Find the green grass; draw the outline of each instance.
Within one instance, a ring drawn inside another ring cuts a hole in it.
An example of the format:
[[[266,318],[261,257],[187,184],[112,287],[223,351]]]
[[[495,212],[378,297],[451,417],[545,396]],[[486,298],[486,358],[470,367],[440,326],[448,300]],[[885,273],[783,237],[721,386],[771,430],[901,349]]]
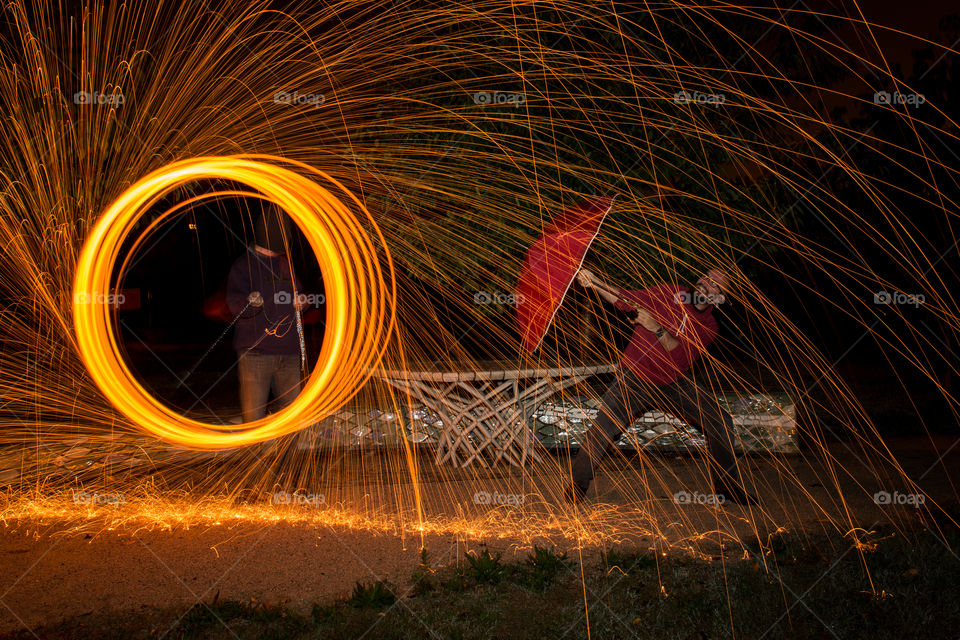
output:
[[[521,583],[535,591],[542,592],[559,579],[561,579],[574,570],[573,563],[568,560],[566,553],[559,553],[554,549],[549,549],[534,545],[534,549],[527,559],[525,565],[519,572],[525,579],[521,578]]]
[[[157,638],[169,630],[165,638],[429,638],[586,638],[585,596],[592,638],[728,638],[847,638],[956,638],[960,627],[960,558],[960,532],[951,531],[945,538],[922,532],[910,543],[893,530],[877,533],[875,550],[859,554],[847,537],[812,539],[783,534],[747,548],[747,557],[735,561],[699,560],[678,554],[660,557],[630,549],[610,549],[582,567],[557,550],[537,547],[520,563],[503,563],[499,554],[471,553],[455,566],[431,568],[424,550],[419,568],[406,586],[395,587],[383,582],[358,583],[349,599],[316,604],[309,613],[255,602],[212,601],[187,609],[118,615],[94,614],[35,631],[40,638]],[[34,638],[24,631],[12,637]]]
[[[465,554],[468,565],[463,574],[479,583],[496,584],[507,574],[507,570],[500,560],[502,554],[499,553],[492,557],[489,550],[485,549],[479,554],[468,552]]]
[[[629,574],[649,568],[656,565],[656,561],[651,552],[634,552],[611,548],[601,554],[600,568],[606,572],[619,572],[623,574]]]
[[[378,609],[385,608],[392,604],[396,601],[396,597],[391,586],[381,581],[377,581],[369,584],[359,582],[355,585],[352,596],[347,602],[357,608],[373,608]]]

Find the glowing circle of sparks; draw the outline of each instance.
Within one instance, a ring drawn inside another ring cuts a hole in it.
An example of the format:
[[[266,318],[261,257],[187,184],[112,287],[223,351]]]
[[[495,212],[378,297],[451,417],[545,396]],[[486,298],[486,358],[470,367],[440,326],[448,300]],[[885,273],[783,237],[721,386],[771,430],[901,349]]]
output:
[[[111,403],[139,427],[166,441],[201,449],[229,448],[273,438],[298,430],[335,411],[355,395],[381,357],[394,325],[393,294],[396,290],[392,265],[379,230],[365,207],[344,186],[326,174],[304,164],[270,156],[199,157],[174,163],[151,173],[132,186],[109,207],[91,231],[80,254],[73,289],[74,324],[79,351],[92,379]],[[140,218],[165,195],[189,182],[226,179],[244,184],[284,210],[301,229],[318,260],[326,292],[326,330],[320,356],[300,395],[286,408],[257,421],[238,425],[217,425],[200,422],[179,414],[150,395],[131,373],[120,352],[112,326],[111,279],[122,243]],[[364,224],[381,242],[384,267],[368,232],[344,201],[350,202],[366,218]],[[339,197],[318,183],[317,178],[337,186]],[[301,169],[299,173],[278,163]]]

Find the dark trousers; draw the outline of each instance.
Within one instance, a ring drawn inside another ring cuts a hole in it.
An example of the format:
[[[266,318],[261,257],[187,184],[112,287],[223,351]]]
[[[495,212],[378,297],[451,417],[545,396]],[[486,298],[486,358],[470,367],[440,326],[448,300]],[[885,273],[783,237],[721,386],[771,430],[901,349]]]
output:
[[[733,449],[733,426],[731,416],[720,407],[715,397],[684,376],[668,385],[655,385],[644,381],[628,369],[623,367],[604,395],[598,418],[588,431],[572,466],[572,479],[579,487],[586,490],[593,478],[594,468],[613,446],[625,428],[645,412],[655,409],[669,413],[689,424],[699,428],[707,442],[710,455],[710,471],[714,480],[736,480],[736,459]]]
[[[240,386],[240,398],[244,422],[251,422],[262,418],[266,415],[267,403],[272,389],[275,400],[275,407],[277,411],[291,404],[300,392],[301,366],[299,355],[274,355],[246,352],[239,356],[238,366]]]

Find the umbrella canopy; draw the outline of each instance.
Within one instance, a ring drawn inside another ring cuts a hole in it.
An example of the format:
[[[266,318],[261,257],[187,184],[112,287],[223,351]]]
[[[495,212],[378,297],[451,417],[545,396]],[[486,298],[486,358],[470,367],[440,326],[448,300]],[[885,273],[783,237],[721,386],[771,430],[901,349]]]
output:
[[[517,319],[524,347],[532,354],[539,346],[587,252],[597,234],[606,215],[612,207],[614,196],[606,196],[582,202],[565,210],[551,221],[537,241],[530,247],[520,277],[517,289]]]

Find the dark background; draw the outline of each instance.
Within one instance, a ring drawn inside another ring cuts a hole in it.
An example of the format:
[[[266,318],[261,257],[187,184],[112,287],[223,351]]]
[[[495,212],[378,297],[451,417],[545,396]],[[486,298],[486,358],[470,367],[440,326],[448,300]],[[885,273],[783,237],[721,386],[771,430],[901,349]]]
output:
[[[797,254],[760,247],[740,265],[782,311],[868,399],[873,397],[891,429],[910,429],[906,421],[917,409],[896,410],[910,398],[919,399],[924,411],[934,415],[948,408],[936,384],[953,393],[956,340],[953,331],[921,306],[898,308],[896,314],[878,306],[879,325],[857,314],[838,313],[836,304],[854,293],[866,301],[878,291],[873,278],[896,282],[902,269],[871,237],[881,228],[868,230],[829,219],[800,193],[784,218],[805,237],[837,255],[858,255],[870,277],[833,276]],[[252,240],[249,202],[231,200],[197,208],[163,225],[134,258],[135,266],[124,274],[121,287],[140,290],[141,309],[117,314],[130,362],[166,401],[183,408],[195,405],[196,395],[177,381],[200,360],[190,382],[209,391],[211,408],[232,404],[236,383],[229,334],[217,341],[228,325],[209,313],[230,267]],[[849,3],[811,0],[804,3],[780,3],[786,21],[795,20],[883,67],[935,101],[939,112],[928,105],[919,107],[912,115],[929,126],[906,127],[901,118],[868,112],[852,99],[822,92],[810,95],[825,118],[891,143],[917,147],[918,139],[941,158],[960,157],[933,132],[934,127],[950,128],[949,120],[956,120],[956,62],[914,38],[817,17],[815,11],[837,12],[858,19]],[[897,173],[895,156],[876,163],[867,145],[848,150],[852,164],[874,167],[895,186],[884,194],[920,244],[916,249],[942,274],[956,275],[958,264],[956,237],[943,212],[919,209],[912,195],[929,188]],[[866,19],[956,47],[960,34],[960,20],[952,3],[871,1],[860,5]],[[481,358],[490,352],[489,338],[463,310],[475,291],[452,292],[422,279],[399,261],[396,266],[401,293],[414,291],[433,307],[424,317],[434,314],[451,330],[464,350]],[[742,317],[743,306],[734,302],[720,310],[723,338],[716,347],[722,358],[749,366],[754,345],[745,339],[748,321]],[[841,175],[815,165],[805,168],[824,187],[878,225],[886,224],[860,190]],[[322,293],[323,286],[316,263],[301,237],[296,237],[292,259],[308,293]],[[937,383],[909,373],[911,364],[884,344],[892,340],[905,340],[908,351],[930,351]],[[821,75],[832,79],[829,88],[870,99],[862,78],[828,68]],[[940,193],[955,202],[960,196],[952,178],[933,169]],[[307,327],[308,350],[312,362],[322,341],[323,322]],[[600,322],[612,321],[611,337],[622,343],[626,325],[609,312]],[[771,56],[778,56],[777,42],[760,40],[756,48]],[[500,310],[497,321],[512,331],[512,309]],[[931,284],[949,290],[956,286],[956,278]],[[918,295],[915,283],[905,281],[900,291]],[[585,303],[582,292],[573,292],[570,307]],[[573,317],[558,316],[560,326]]]

